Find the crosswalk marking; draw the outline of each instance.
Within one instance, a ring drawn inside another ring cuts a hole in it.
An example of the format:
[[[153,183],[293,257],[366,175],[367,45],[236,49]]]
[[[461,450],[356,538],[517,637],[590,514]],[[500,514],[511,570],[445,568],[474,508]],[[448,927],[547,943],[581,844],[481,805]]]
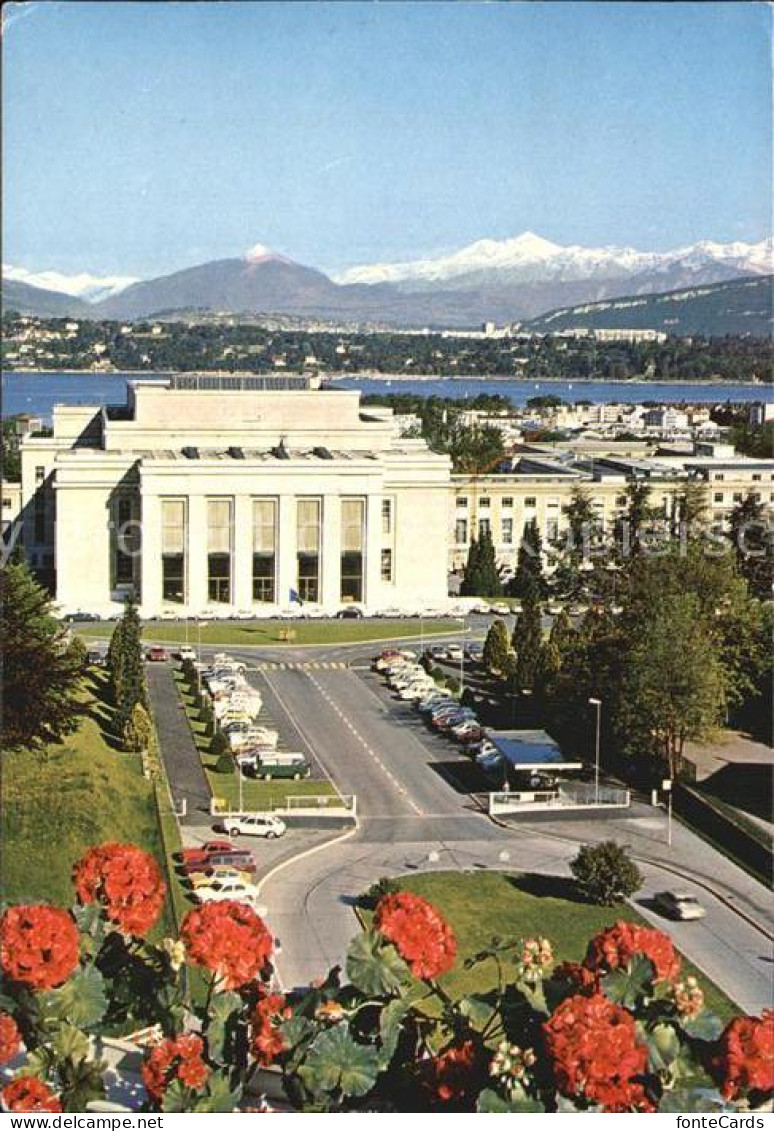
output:
[[[257,664],[248,670],[255,671],[274,671],[278,670],[289,671],[334,670],[343,670],[349,667],[348,663],[341,661],[328,661],[288,662],[268,661]]]

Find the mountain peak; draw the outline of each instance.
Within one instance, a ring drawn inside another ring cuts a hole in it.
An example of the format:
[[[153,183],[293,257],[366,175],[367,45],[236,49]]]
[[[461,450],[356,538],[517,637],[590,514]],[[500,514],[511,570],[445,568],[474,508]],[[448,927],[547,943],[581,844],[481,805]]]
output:
[[[286,263],[292,262],[285,257],[280,255],[261,243],[257,243],[245,253],[243,257],[246,262],[252,265],[270,261],[276,261]]]

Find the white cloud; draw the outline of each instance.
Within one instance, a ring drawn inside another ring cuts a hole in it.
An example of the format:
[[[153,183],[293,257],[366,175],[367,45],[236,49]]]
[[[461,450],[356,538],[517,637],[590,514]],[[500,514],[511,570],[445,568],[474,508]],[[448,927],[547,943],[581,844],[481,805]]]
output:
[[[8,264],[2,264],[3,277],[41,288],[60,292],[89,301],[95,301],[122,290],[138,280],[134,277],[114,276],[98,276],[87,273],[81,273],[74,275],[67,275],[54,271],[33,272],[23,267],[19,267]]]

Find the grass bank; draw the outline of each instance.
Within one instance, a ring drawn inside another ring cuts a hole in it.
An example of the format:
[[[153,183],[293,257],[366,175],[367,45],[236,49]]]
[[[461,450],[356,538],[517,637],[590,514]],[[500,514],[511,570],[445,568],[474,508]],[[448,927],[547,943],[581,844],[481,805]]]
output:
[[[23,751],[3,754],[0,835],[2,843],[2,898],[11,902],[47,901],[69,908],[74,900],[71,878],[72,867],[88,848],[108,840],[133,843],[152,853],[165,871],[165,855],[155,794],[156,785],[143,777],[140,756],[121,752],[110,729],[112,712],[107,702],[105,675],[100,672],[85,679],[83,697],[85,713],[76,732],[63,743],[49,745],[39,754]],[[156,932],[165,934],[174,932],[169,906]],[[175,844],[178,830],[170,813],[167,834]]]
[[[465,960],[480,951],[494,935],[503,939],[542,936],[551,939],[558,960],[582,960],[590,937],[621,918],[650,925],[626,903],[607,908],[585,903],[577,897],[571,880],[528,874],[437,872],[399,877],[401,888],[425,897],[440,909],[453,928],[458,942],[458,955],[454,969],[440,979],[445,989],[456,999],[470,993],[485,993],[497,984],[496,965],[490,960],[469,970],[464,969]],[[725,1020],[738,1014],[739,1010],[724,993],[684,959],[684,972],[695,974],[704,990],[707,1006]],[[504,966],[506,976],[510,971],[507,961]]]
[[[420,625],[419,617],[395,620],[380,619],[307,621],[297,620],[220,621],[203,624],[200,634],[194,621],[189,622],[187,631],[185,622],[144,622],[143,627],[143,638],[149,641],[172,644],[188,642],[196,647],[200,639],[203,645],[228,646],[273,646],[288,644],[297,646],[321,644],[343,644],[445,634],[463,631],[460,621],[451,619],[426,620]],[[111,635],[114,627],[113,622],[95,622],[74,625],[77,632],[85,637],[106,638]]]

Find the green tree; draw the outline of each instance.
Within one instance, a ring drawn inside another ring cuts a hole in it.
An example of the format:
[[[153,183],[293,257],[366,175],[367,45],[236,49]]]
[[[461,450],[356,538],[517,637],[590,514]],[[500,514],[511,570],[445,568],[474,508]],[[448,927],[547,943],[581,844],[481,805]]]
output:
[[[131,713],[122,730],[122,742],[125,750],[137,753],[150,750],[153,740],[153,727],[148,713],[143,705],[138,702],[133,705]]]
[[[692,481],[685,484],[675,498],[674,519],[674,525],[677,532],[681,529],[685,531],[687,538],[696,537],[700,531],[707,513],[708,506],[706,486],[700,482]]]
[[[509,586],[509,593],[524,600],[539,600],[544,597],[547,588],[543,572],[542,549],[542,541],[536,518],[532,519],[525,525],[518,553],[516,572]]]
[[[469,544],[468,554],[460,589],[461,596],[480,596],[481,577],[479,543],[473,535]]]
[[[67,645],[66,633],[52,615],[50,601],[46,593],[35,581],[26,565],[6,564],[0,571],[0,638],[3,644],[2,685],[2,744],[7,749],[38,748],[47,743],[61,741],[75,730],[84,711],[80,695],[83,668],[78,652]]]
[[[752,594],[763,599],[771,599],[774,580],[774,525],[766,509],[753,492],[749,492],[744,499],[735,506],[728,518],[728,536],[735,554],[739,572],[745,578]]]
[[[649,526],[655,516],[654,511],[650,504],[651,488],[647,481],[634,479],[626,487],[627,506],[626,511],[616,522],[615,539],[616,547],[621,558],[625,560],[641,553],[645,536]]]
[[[577,855],[570,863],[571,871],[583,894],[589,902],[605,906],[612,906],[635,894],[642,886],[643,878],[639,870],[628,854],[625,848],[614,841],[605,841],[592,845],[582,845]]]
[[[479,538],[478,549],[479,560],[478,567],[478,573],[479,595],[485,597],[497,597],[502,596],[502,586],[497,568],[495,550],[490,531],[485,527]]]
[[[512,646],[516,654],[516,663],[514,676],[517,690],[534,690],[543,641],[541,621],[542,616],[540,604],[533,597],[527,597],[524,602],[523,609],[517,619],[512,638]]]
[[[488,671],[495,674],[503,674],[506,670],[509,652],[509,645],[508,630],[503,620],[497,618],[489,628],[484,644],[483,655],[484,664]]]
[[[727,677],[719,658],[717,647],[703,623],[695,595],[687,593],[677,596],[667,595],[640,621],[637,633],[622,656],[620,681],[616,690],[614,709],[615,726],[621,746],[626,752],[656,756],[668,767],[669,777],[676,777],[685,740],[705,738],[723,721],[728,703]]]

